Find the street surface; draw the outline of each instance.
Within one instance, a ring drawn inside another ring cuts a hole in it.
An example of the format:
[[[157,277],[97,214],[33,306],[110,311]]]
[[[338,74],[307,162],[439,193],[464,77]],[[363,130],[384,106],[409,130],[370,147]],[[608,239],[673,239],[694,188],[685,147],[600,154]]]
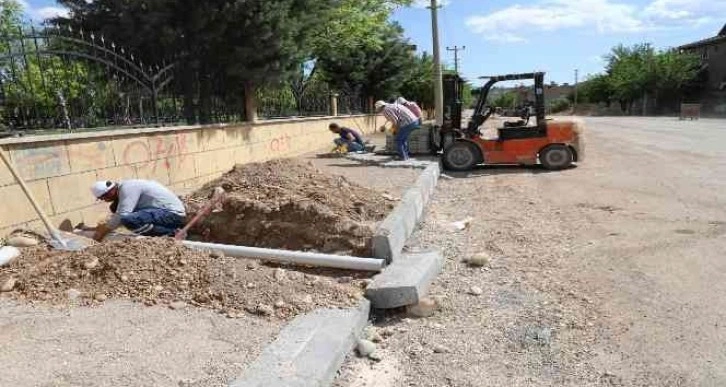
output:
[[[434,284],[430,294],[442,304],[441,310],[428,319],[411,319],[401,315],[380,318],[376,323],[379,330],[391,335],[381,345],[382,362],[349,358],[336,385],[342,386],[726,386],[726,237],[726,120],[679,121],[671,118],[587,118],[587,151],[585,163],[567,171],[547,172],[539,168],[487,167],[441,181],[422,228],[415,235],[411,247],[440,246],[448,259],[444,271]],[[483,250],[492,256],[489,268],[469,268],[461,259]],[[472,216],[472,224],[464,231],[454,231],[449,224]]]

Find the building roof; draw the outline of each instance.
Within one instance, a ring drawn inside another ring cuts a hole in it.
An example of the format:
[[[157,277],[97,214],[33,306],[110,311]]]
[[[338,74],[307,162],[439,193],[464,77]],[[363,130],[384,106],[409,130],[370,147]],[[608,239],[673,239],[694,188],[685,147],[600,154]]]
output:
[[[688,49],[695,48],[710,44],[717,43],[722,41],[726,41],[726,23],[724,26],[716,36],[701,40],[680,46],[679,49]]]

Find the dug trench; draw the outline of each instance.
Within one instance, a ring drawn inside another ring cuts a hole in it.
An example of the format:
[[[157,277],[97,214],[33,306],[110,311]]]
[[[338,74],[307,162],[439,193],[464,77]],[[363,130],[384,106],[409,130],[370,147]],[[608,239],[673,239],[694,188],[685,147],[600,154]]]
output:
[[[216,187],[223,187],[227,194],[220,207],[193,228],[190,238],[210,242],[237,245],[371,257],[371,240],[377,225],[393,208],[395,201],[381,192],[355,184],[342,176],[323,173],[312,164],[290,159],[283,159],[262,163],[237,165],[232,170],[185,198],[190,217],[197,213]]]
[[[169,238],[132,238],[94,245],[79,252],[56,251],[45,245],[22,248],[22,256],[6,267],[0,267],[0,297],[19,301],[52,305],[98,305],[110,299],[127,299],[150,305],[163,305],[173,309],[195,306],[212,309],[233,318],[249,313],[270,318],[288,319],[321,307],[352,307],[360,301],[371,274],[318,268],[269,265],[259,261],[226,257],[222,254],[191,250]],[[231,171],[183,199],[191,216],[203,206],[214,187],[221,186],[228,192],[220,207],[194,229],[193,238],[219,243],[369,256],[369,244],[377,223],[383,219],[396,202],[389,195],[350,182],[345,177],[323,173],[311,164],[294,160],[277,160],[265,163],[235,166]]]

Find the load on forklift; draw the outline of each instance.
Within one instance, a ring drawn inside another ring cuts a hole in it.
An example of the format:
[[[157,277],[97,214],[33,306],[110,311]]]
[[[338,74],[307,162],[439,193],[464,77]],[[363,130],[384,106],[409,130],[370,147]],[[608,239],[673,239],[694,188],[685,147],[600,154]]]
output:
[[[539,161],[544,168],[551,170],[558,170],[568,168],[574,163],[582,161],[584,157],[583,134],[578,122],[563,120],[546,120],[545,115],[544,72],[531,73],[484,77],[487,81],[480,90],[474,112],[467,126],[462,128],[462,116],[461,95],[463,80],[455,75],[447,77],[445,81],[445,100],[447,100],[444,125],[436,131],[432,131],[432,141],[435,152],[443,150],[442,161],[446,169],[457,171],[469,170],[479,164],[494,164],[535,165]],[[481,126],[493,115],[495,107],[487,106],[487,99],[492,86],[499,81],[534,80],[534,105],[521,109],[522,119],[515,122],[506,122],[502,127],[497,129],[498,136],[494,139],[483,139]],[[530,125],[532,111],[535,119],[534,125]]]

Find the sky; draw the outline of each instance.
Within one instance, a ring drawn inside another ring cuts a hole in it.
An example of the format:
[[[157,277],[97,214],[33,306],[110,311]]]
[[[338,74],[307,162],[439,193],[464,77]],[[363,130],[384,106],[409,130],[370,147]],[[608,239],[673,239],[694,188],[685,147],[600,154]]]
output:
[[[444,5],[439,11],[440,46],[442,61],[453,67],[453,51],[447,51],[446,47],[465,46],[465,50],[460,52],[460,71],[464,77],[477,84],[479,76],[536,71],[547,71],[546,81],[574,83],[576,68],[580,79],[603,70],[604,62],[602,58],[613,47],[621,43],[628,45],[647,42],[658,48],[674,47],[716,35],[726,22],[726,0],[488,0],[443,0]],[[404,27],[407,35],[420,51],[432,52],[431,24],[430,0],[417,0],[414,7],[397,9],[393,18]]]
[[[465,50],[460,51],[460,70],[464,77],[476,84],[480,76],[535,71],[547,71],[546,81],[574,83],[577,68],[580,80],[603,70],[603,56],[620,43],[628,45],[647,42],[659,48],[672,47],[713,36],[726,24],[726,0],[480,0],[438,0],[442,7],[439,12],[440,48],[443,62],[453,67],[453,51],[447,51],[446,47],[465,46]],[[413,7],[396,9],[393,18],[404,27],[406,36],[422,51],[432,52],[431,23],[430,0],[416,0]],[[53,0],[22,0],[30,17],[39,20],[66,12]]]

